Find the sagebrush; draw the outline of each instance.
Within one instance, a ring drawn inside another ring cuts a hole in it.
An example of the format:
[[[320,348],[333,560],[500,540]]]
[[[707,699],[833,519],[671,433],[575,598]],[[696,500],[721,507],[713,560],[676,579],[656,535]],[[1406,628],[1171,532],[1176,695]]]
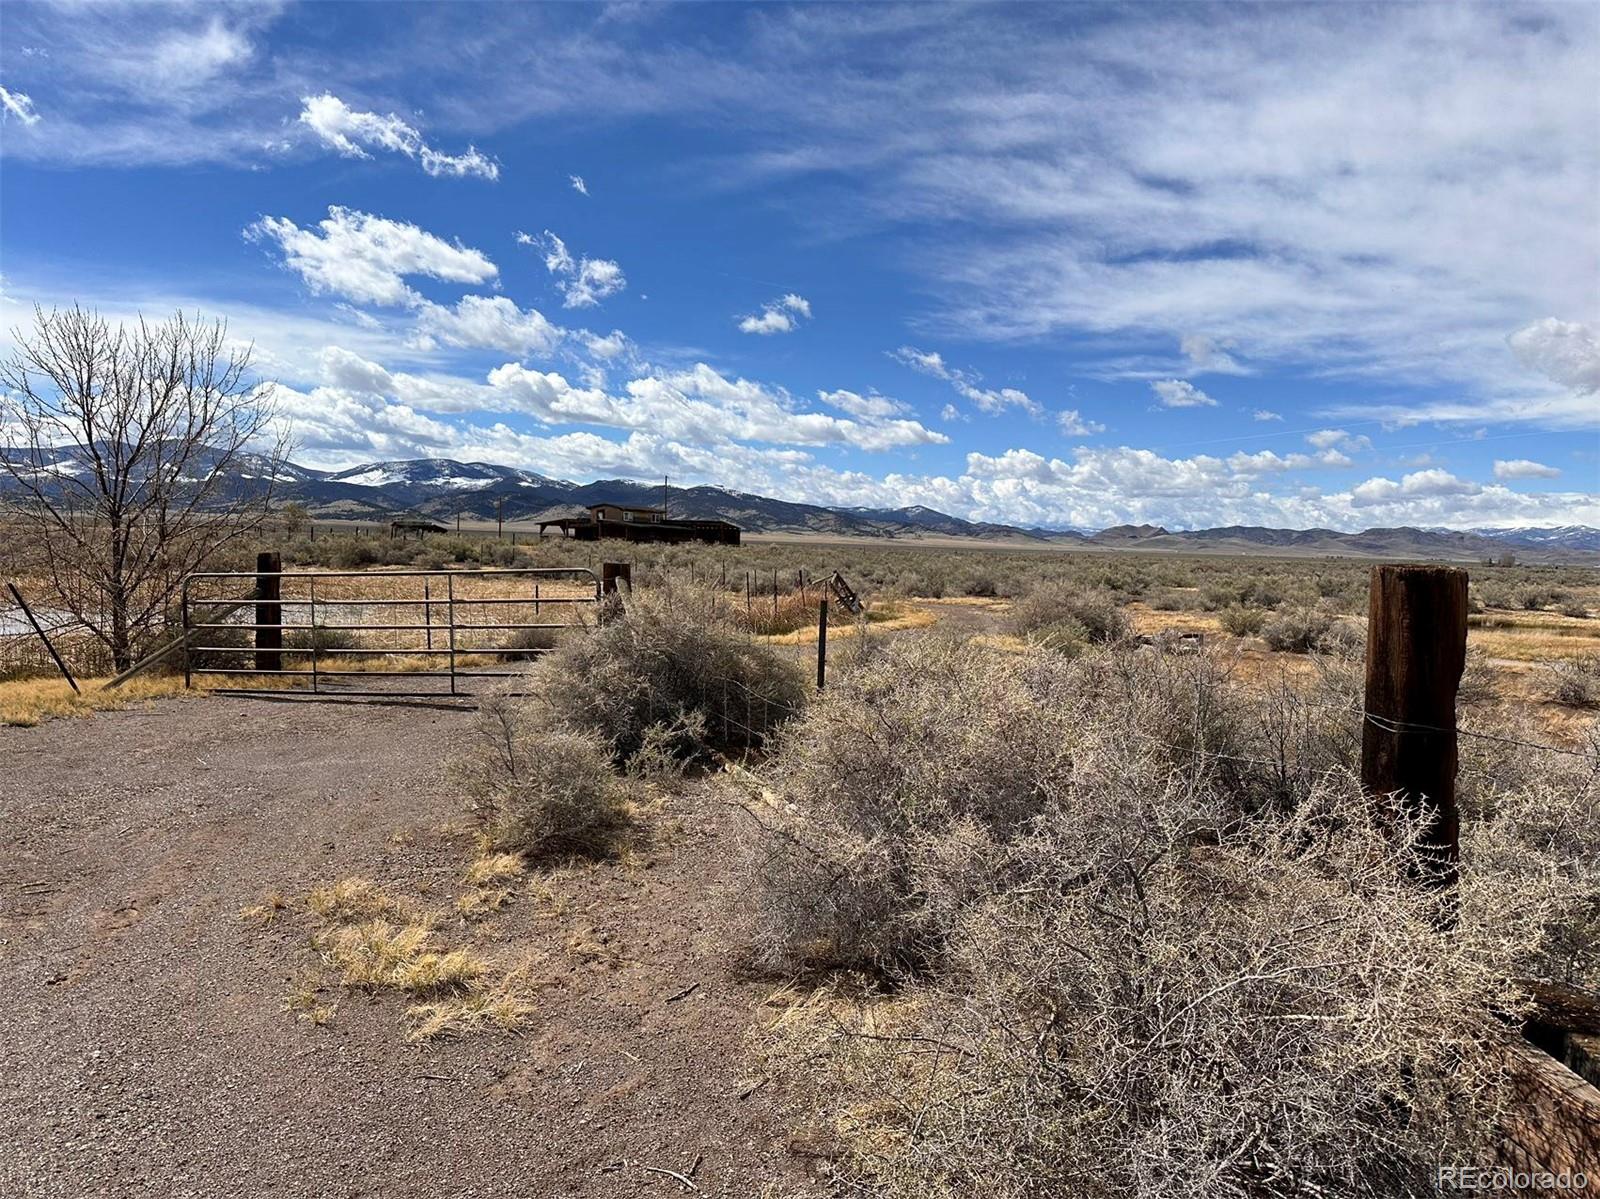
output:
[[[1592,762],[1499,765],[1475,749],[1463,753],[1464,862],[1453,909],[1407,880],[1415,828],[1375,820],[1354,771],[1361,736],[1356,665],[1324,659],[1311,681],[1233,683],[1225,660],[1147,648],[1013,656],[928,636],[888,647],[860,664],[785,733],[762,790],[748,794],[748,950],[754,966],[810,980],[764,1043],[775,1068],[810,1096],[838,1139],[843,1179],[887,1196],[1335,1195],[1368,1197],[1431,1194],[1438,1161],[1486,1159],[1503,1093],[1498,1043],[1523,1004],[1520,976],[1587,977],[1600,889]]]

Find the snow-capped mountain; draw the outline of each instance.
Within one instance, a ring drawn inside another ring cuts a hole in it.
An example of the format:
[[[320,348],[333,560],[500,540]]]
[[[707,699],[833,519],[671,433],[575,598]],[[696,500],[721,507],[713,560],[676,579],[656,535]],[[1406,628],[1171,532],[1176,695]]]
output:
[[[371,463],[323,474],[324,480],[362,486],[388,488],[395,487],[440,490],[467,490],[488,488],[507,483],[524,487],[570,487],[574,485],[529,471],[481,462],[461,463],[445,459],[414,459]]]
[[[666,498],[675,517],[728,519],[750,532],[779,531],[894,539],[959,538],[1082,545],[1110,550],[1240,554],[1336,555],[1389,560],[1411,558],[1481,562],[1511,551],[1522,561],[1593,560],[1600,551],[1600,529],[1581,526],[1470,529],[1375,528],[1352,534],[1328,529],[1292,530],[1242,526],[1176,532],[1152,525],[1120,526],[1104,531],[1028,528],[965,520],[920,505],[893,509],[832,507],[777,499],[716,486],[672,487]],[[445,523],[455,518],[523,521],[572,514],[600,502],[646,507],[662,504],[662,485],[616,479],[580,484],[513,467],[445,459],[412,459],[366,463],[339,470],[324,470],[287,463],[278,464],[272,486],[280,502],[299,501],[319,517],[383,520],[400,513],[422,514]],[[234,486],[262,488],[271,463],[246,455],[233,463]],[[47,469],[70,475],[82,467],[65,456]]]
[[[1550,527],[1484,528],[1471,529],[1466,531],[1482,536],[1524,546],[1581,550],[1600,550],[1600,529],[1578,525]]]

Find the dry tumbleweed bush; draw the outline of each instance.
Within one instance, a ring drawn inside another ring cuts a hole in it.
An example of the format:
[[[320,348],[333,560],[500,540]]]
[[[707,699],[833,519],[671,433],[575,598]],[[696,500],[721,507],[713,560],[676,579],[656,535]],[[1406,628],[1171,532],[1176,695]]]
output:
[[[452,774],[492,848],[523,853],[533,860],[572,854],[601,854],[611,850],[630,825],[629,786],[612,769],[610,747],[596,734],[552,726],[542,705],[494,695],[482,703],[469,744],[452,762]]]
[[[1430,1195],[1439,1161],[1485,1160],[1503,1085],[1493,1048],[1524,1000],[1511,980],[1536,960],[1562,910],[1557,886],[1521,887],[1510,904],[1495,904],[1485,885],[1560,837],[1535,826],[1502,786],[1495,820],[1469,830],[1459,922],[1444,933],[1438,902],[1405,882],[1410,830],[1377,826],[1349,768],[1360,720],[1337,696],[1351,681],[1334,673],[1315,694],[1239,688],[1202,657],[1119,651],[1072,661],[1040,653],[1019,658],[927,638],[890,647],[841,682],[784,735],[763,805],[751,804],[751,949],[758,963],[785,972],[850,967],[876,983],[822,987],[784,1012],[765,1044],[776,1066],[811,1097],[842,1143],[841,1171],[887,1196]],[[1572,803],[1577,774],[1525,799],[1533,808]],[[1568,858],[1596,834],[1561,823]],[[1560,854],[1543,860],[1544,878],[1561,875]]]
[[[534,704],[543,707],[548,718],[565,727],[597,733],[608,742],[617,761],[625,764],[644,748],[682,758],[698,757],[711,748],[754,747],[803,707],[808,690],[796,665],[737,629],[729,597],[708,587],[670,587],[640,592],[611,607],[605,623],[589,635],[568,638],[533,675]],[[674,744],[662,745],[666,732]]]

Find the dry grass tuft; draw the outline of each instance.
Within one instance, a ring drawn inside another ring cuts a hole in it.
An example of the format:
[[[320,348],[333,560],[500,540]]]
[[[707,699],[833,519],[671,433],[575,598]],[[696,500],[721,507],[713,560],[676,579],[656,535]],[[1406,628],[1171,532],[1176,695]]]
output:
[[[274,924],[280,916],[290,908],[290,900],[280,891],[275,889],[266,893],[260,903],[244,909],[240,914],[241,919],[264,927]]]
[[[397,925],[378,919],[334,928],[317,935],[312,941],[327,963],[340,972],[342,985],[370,990],[394,988],[422,997],[471,989],[489,970],[485,960],[468,950],[443,950],[436,942],[433,928],[427,924]]]
[[[478,856],[470,865],[463,880],[467,885],[475,887],[486,887],[519,877],[526,872],[526,864],[521,854],[498,852],[492,852]]]
[[[407,897],[393,896],[369,879],[353,877],[313,888],[304,901],[304,911],[316,921],[309,943],[342,987],[374,992],[399,991],[414,1001],[408,1012],[414,1024],[407,1037],[412,1040],[484,1030],[516,1030],[534,1010],[526,994],[527,966],[503,972],[473,949],[450,946],[439,933],[440,916]],[[515,854],[481,856],[467,872],[477,882],[457,899],[454,910],[464,921],[499,909],[512,895],[509,888],[492,884],[518,877],[524,868]],[[319,1026],[333,1020],[337,1005],[321,1003],[322,981],[314,975],[300,979],[283,999],[284,1010]],[[278,892],[273,892],[242,916],[269,925],[294,906]]]
[[[415,1005],[408,1009],[408,1016],[416,1022],[407,1035],[408,1040],[421,1041],[439,1037],[459,1037],[482,1031],[517,1032],[525,1025],[536,1008],[518,991],[516,982],[509,978],[493,986],[456,996]]]
[[[510,900],[512,893],[508,887],[484,887],[480,886],[466,892],[457,898],[454,905],[454,910],[461,919],[468,922],[479,919],[498,911]]]
[[[282,1009],[300,1019],[319,1027],[333,1023],[337,1010],[337,1003],[322,1003],[321,998],[321,985],[315,977],[301,977],[283,998]]]
[[[315,916],[324,921],[346,924],[382,919],[404,920],[415,923],[424,923],[424,917],[416,903],[410,899],[393,896],[371,880],[359,877],[349,877],[333,883],[316,886],[306,896],[306,908]]]
[[[608,969],[619,967],[623,959],[621,948],[609,934],[599,932],[590,927],[577,930],[566,941],[566,952],[581,963],[598,966]]]

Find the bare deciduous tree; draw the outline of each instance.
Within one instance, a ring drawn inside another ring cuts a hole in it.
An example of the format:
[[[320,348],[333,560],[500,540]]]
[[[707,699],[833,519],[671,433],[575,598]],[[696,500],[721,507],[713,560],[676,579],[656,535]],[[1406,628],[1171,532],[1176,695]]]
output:
[[[253,377],[251,348],[231,345],[224,322],[207,323],[178,314],[163,322],[116,327],[94,312],[75,307],[67,311],[37,311],[31,336],[15,330],[16,350],[0,367],[0,499],[35,557],[57,605],[81,621],[108,650],[118,670],[128,667],[141,638],[162,620],[186,573],[200,568],[222,549],[255,531],[266,517],[288,445],[276,422],[272,386]]]

